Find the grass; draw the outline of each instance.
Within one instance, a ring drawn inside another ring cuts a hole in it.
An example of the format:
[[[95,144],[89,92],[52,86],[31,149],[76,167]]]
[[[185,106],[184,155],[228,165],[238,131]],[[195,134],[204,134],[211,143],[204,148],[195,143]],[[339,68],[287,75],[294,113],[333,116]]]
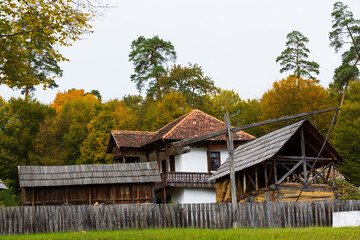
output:
[[[56,233],[7,236],[0,237],[0,238],[5,240],[16,239],[51,240],[73,239],[96,240],[135,239],[205,239],[262,239],[266,240],[277,239],[299,239],[303,240],[310,239],[324,239],[328,240],[333,239],[344,239],[348,240],[353,239],[360,239],[360,227],[339,228],[321,227],[315,227],[311,228],[297,228],[275,229],[235,229],[221,230],[199,229],[157,229],[135,230],[113,231],[97,231],[87,232],[83,231],[79,232]]]

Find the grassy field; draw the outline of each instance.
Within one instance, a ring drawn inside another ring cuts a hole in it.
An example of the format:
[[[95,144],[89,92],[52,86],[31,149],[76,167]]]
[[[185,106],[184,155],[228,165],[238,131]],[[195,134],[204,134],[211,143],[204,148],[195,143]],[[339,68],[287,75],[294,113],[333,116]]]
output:
[[[189,229],[158,229],[136,230],[117,231],[79,232],[60,233],[52,234],[44,234],[22,235],[0,237],[0,239],[8,240],[11,239],[31,239],[38,240],[42,239],[47,240],[73,239],[98,240],[132,239],[242,239],[262,239],[266,240],[275,239],[299,239],[303,240],[310,239],[324,239],[328,240],[333,239],[360,239],[360,227],[346,228],[323,228],[298,228],[276,229],[231,229],[227,230]]]

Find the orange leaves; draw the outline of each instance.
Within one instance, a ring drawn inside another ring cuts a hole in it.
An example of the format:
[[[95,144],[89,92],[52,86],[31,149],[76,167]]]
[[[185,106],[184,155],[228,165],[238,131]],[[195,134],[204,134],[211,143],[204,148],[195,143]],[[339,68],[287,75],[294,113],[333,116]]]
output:
[[[91,94],[86,94],[85,96],[85,92],[84,89],[78,89],[80,90],[75,89],[71,89],[66,92],[65,90],[62,94],[61,92],[57,93],[56,97],[54,101],[50,106],[51,107],[55,109],[57,114],[60,113],[61,109],[65,102],[72,100],[81,98],[90,99],[96,99],[96,97],[95,96]]]

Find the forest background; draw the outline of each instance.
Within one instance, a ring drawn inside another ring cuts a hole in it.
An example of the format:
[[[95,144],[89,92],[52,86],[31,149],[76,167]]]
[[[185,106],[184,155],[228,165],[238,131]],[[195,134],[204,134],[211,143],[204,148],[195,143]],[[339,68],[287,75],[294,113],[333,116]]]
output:
[[[101,93],[96,90],[72,89],[58,93],[51,104],[40,103],[36,98],[35,86],[41,86],[45,89],[57,87],[56,79],[62,75],[58,62],[67,60],[55,46],[61,45],[67,46],[91,29],[90,20],[96,16],[98,8],[91,5],[91,1],[78,1],[76,4],[70,1],[16,1],[8,0],[0,4],[1,15],[0,28],[0,36],[3,43],[0,48],[0,84],[24,92],[24,98],[11,98],[7,100],[0,97],[0,177],[10,189],[0,192],[0,204],[5,205],[20,205],[20,195],[17,173],[17,165],[53,165],[98,164],[112,163],[112,156],[105,151],[111,130],[156,131],[171,121],[196,108],[222,120],[225,113],[229,112],[232,125],[237,126],[299,113],[338,107],[342,99],[346,96],[329,139],[347,161],[338,168],[359,187],[360,155],[360,88],[358,64],[360,57],[360,21],[354,18],[348,7],[340,2],[334,3],[333,18],[333,30],[329,36],[331,46],[337,51],[342,51],[342,64],[335,69],[333,80],[327,88],[321,86],[315,76],[319,71],[319,66],[316,62],[307,60],[309,51],[305,45],[310,41],[298,31],[288,33],[286,47],[276,60],[282,67],[280,71],[289,73],[288,77],[274,82],[272,88],[265,92],[260,99],[242,99],[236,91],[215,86],[213,79],[205,73],[200,65],[191,62],[186,65],[177,64],[175,46],[157,36],[148,39],[142,36],[132,42],[129,60],[134,66],[134,73],[128,81],[133,81],[139,91],[137,95],[126,95],[121,98],[102,102]],[[334,113],[329,113],[309,117],[325,136]],[[258,137],[277,128],[281,124],[274,124],[246,131]],[[82,11],[76,10],[81,3]]]

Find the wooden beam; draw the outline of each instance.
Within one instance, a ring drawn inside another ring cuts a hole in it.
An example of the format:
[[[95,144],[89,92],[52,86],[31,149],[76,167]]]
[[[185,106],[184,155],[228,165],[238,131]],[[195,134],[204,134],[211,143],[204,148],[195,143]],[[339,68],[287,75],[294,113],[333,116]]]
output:
[[[159,171],[160,172],[161,172],[161,168],[160,155],[159,147],[156,147],[156,157],[158,165]]]
[[[155,188],[155,184],[153,184],[152,187],[152,198],[153,204],[156,204],[156,199]]]
[[[268,183],[267,168],[267,164],[265,161],[264,168],[264,173],[265,185],[266,189],[268,187]]]
[[[296,179],[303,184],[305,183],[297,176],[297,175],[292,172],[291,174],[293,177],[294,175]],[[287,166],[280,161],[279,161],[282,166],[289,172],[291,171]]]
[[[231,190],[232,203],[233,217],[233,222],[236,222],[237,206],[236,185],[235,175],[234,164],[234,150],[233,135],[231,129],[231,125],[230,121],[229,112],[226,112],[225,117],[224,115],[225,121],[225,127],[227,131],[226,138],[227,145],[229,157],[228,159],[229,163],[230,178]]]
[[[314,177],[319,176],[330,186],[333,187],[332,183],[331,183],[326,179],[325,178],[322,174],[318,174],[320,173],[308,163],[307,164],[316,175],[312,178],[316,178]],[[330,162],[328,165],[328,167],[330,163],[331,164]],[[322,172],[324,169],[321,171]]]
[[[165,173],[169,172],[169,153],[168,144],[165,144],[165,166],[166,170],[165,168]]]
[[[299,161],[296,165],[281,178],[276,184],[280,184],[281,183],[290,175],[302,164],[303,164],[303,161]],[[275,168],[276,170],[276,167]]]
[[[304,178],[304,182],[307,182],[307,174],[306,159],[305,142],[304,133],[304,129],[302,126],[300,129],[300,130],[301,150],[303,166]]]
[[[259,189],[258,184],[258,167],[256,164],[255,169],[255,186],[256,184],[255,189],[258,190]]]
[[[319,114],[322,113],[330,112],[339,110],[339,108],[331,108],[333,109],[329,109],[303,113],[295,115],[282,117],[281,118],[273,119],[256,123],[241,126],[233,128],[231,128],[231,132],[236,132],[238,131],[247,129],[261,126],[269,124],[292,119],[302,117]],[[216,137],[227,133],[227,129],[215,132],[214,132],[207,134],[182,140],[172,143],[172,145],[175,149],[179,149],[183,147],[197,142],[206,140],[207,139]]]
[[[126,163],[126,151],[124,147],[122,150],[122,157],[123,163]]]
[[[164,186],[163,191],[163,195],[164,203],[165,205],[167,201],[166,196],[166,189]]]
[[[210,155],[210,143],[208,143],[207,148],[207,159],[208,171],[210,174],[211,170],[211,163],[210,158],[211,160]]]
[[[301,160],[304,158],[301,156],[289,156],[279,155],[274,156],[279,160],[285,160],[289,161],[294,160]],[[312,157],[305,156],[305,157],[307,161],[316,160],[316,159],[322,161],[332,161],[335,159],[331,158],[326,158],[318,157],[320,158]]]
[[[89,185],[88,190],[88,202],[90,206],[92,204],[91,195],[91,185]]]
[[[329,181],[325,180],[325,177],[321,174],[332,165],[332,162],[330,163],[324,168],[319,172],[317,172],[317,174],[312,177],[308,182],[307,185],[311,183],[313,181],[319,176],[325,181],[328,182],[329,185],[332,186]]]
[[[243,171],[243,184],[244,194],[245,194],[247,189],[246,178],[245,171]]]
[[[35,200],[35,190],[36,189],[32,188],[32,206],[34,206]]]
[[[274,182],[276,186],[278,183],[277,171],[276,160],[274,157],[273,161],[273,165],[274,175]]]

